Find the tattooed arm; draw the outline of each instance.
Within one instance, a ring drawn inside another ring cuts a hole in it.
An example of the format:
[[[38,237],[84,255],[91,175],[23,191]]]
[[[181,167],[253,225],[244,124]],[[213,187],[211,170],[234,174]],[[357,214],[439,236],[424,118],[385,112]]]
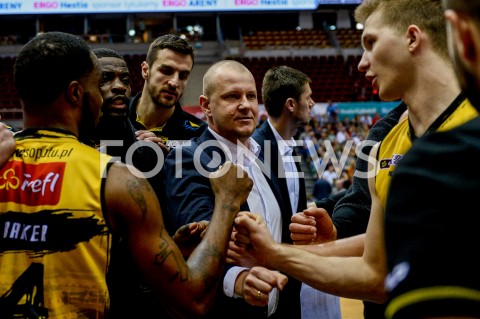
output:
[[[245,201],[253,184],[244,171],[241,177],[237,177],[237,166],[226,162],[221,171],[210,176],[212,185],[216,195],[214,213],[204,238],[186,261],[172,239],[167,233],[163,224],[162,213],[155,193],[146,179],[138,178],[129,173],[127,166],[123,164],[114,164],[109,171],[105,188],[105,198],[110,222],[114,231],[122,233],[127,238],[134,261],[158,296],[161,304],[171,313],[177,317],[190,318],[204,316],[212,304],[220,281],[234,219],[241,205]]]

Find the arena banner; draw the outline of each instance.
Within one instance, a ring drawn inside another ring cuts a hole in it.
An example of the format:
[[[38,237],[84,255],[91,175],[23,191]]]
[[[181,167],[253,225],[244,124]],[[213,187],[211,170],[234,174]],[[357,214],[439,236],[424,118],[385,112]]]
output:
[[[58,14],[81,13],[126,13],[130,12],[134,13],[147,12],[170,12],[235,11],[262,10],[314,10],[316,6],[315,0],[4,0],[0,2],[0,14]]]
[[[337,103],[339,119],[342,119],[346,117],[352,118],[356,115],[368,114],[373,115],[377,112],[383,117],[385,115],[396,106],[400,104],[400,101],[384,102],[369,101],[367,102],[345,102]]]
[[[315,10],[318,6],[325,5],[344,5],[359,4],[362,0],[0,0],[0,15],[11,14],[66,14],[73,13],[122,13],[161,12],[211,12],[234,11],[260,11],[283,10]]]

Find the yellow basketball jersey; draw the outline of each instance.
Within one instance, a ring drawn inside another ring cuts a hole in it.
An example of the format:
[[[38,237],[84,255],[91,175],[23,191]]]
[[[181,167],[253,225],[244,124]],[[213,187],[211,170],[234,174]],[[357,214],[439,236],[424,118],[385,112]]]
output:
[[[109,299],[105,280],[111,239],[102,211],[103,179],[110,157],[80,143],[74,135],[58,130],[27,130],[16,135],[17,149],[6,165],[0,169],[0,225],[1,229],[0,250],[0,318],[25,317],[27,311],[36,311],[41,317],[56,318],[104,318]]]
[[[375,183],[377,194],[384,208],[385,206],[392,175],[398,163],[403,157],[405,153],[409,150],[412,145],[412,140],[410,136],[410,131],[408,118],[406,118],[393,128],[381,143],[378,151],[377,160],[378,170]],[[437,125],[436,131],[446,131],[465,123],[478,115],[478,113],[468,100],[464,98],[462,100],[453,102],[449,109],[436,120],[440,123],[433,122]]]

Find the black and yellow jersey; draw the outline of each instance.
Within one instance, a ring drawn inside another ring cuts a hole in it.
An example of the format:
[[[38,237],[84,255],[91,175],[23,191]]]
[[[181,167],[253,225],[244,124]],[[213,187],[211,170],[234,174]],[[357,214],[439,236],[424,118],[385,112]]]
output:
[[[200,136],[207,127],[207,123],[194,115],[187,112],[182,109],[181,105],[177,103],[174,107],[174,112],[172,115],[164,125],[160,127],[151,128],[147,128],[137,115],[136,109],[142,93],[142,91],[132,98],[129,111],[129,119],[137,130],[148,130],[160,138],[165,145],[170,148],[174,148],[183,144],[193,138]]]
[[[407,117],[396,125],[382,141],[378,150],[377,159],[377,163],[378,169],[375,184],[377,194],[383,206],[385,206],[392,175],[398,163],[403,157],[406,152],[411,148],[414,139],[408,118]],[[465,123],[478,115],[477,111],[462,93],[455,100],[437,119],[427,131],[425,134],[435,131],[446,131]]]
[[[109,260],[111,237],[102,210],[103,181],[111,157],[79,142],[75,136],[67,131],[47,129],[28,129],[16,134],[17,149],[5,166],[0,169],[0,225],[1,229],[0,248],[0,318],[24,317],[26,311],[34,311],[42,318],[103,318],[110,302],[105,278]]]

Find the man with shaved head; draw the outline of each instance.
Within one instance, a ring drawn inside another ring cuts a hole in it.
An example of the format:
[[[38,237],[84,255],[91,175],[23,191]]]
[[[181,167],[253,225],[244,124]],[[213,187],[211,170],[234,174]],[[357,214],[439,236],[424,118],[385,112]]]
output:
[[[260,213],[269,221],[269,230],[276,241],[282,242],[282,225],[290,223],[291,213],[282,199],[279,187],[268,175],[268,168],[262,164],[263,156],[259,144],[251,137],[257,125],[258,113],[258,99],[255,81],[251,72],[242,64],[233,60],[222,60],[209,67],[203,78],[203,93],[199,99],[200,106],[206,116],[208,127],[202,135],[179,148],[172,150],[166,158],[164,173],[164,179],[168,208],[167,213],[169,221],[173,228],[168,231],[172,232],[183,225],[193,222],[212,219],[214,198],[207,174],[228,160],[245,167],[247,171],[254,181],[254,186],[242,208]],[[248,267],[231,266],[226,269],[223,281],[223,289],[209,315],[213,318],[277,318],[300,319],[300,285],[293,280],[280,292],[275,288],[283,288],[287,277],[277,272],[266,269],[259,263],[250,263]]]

